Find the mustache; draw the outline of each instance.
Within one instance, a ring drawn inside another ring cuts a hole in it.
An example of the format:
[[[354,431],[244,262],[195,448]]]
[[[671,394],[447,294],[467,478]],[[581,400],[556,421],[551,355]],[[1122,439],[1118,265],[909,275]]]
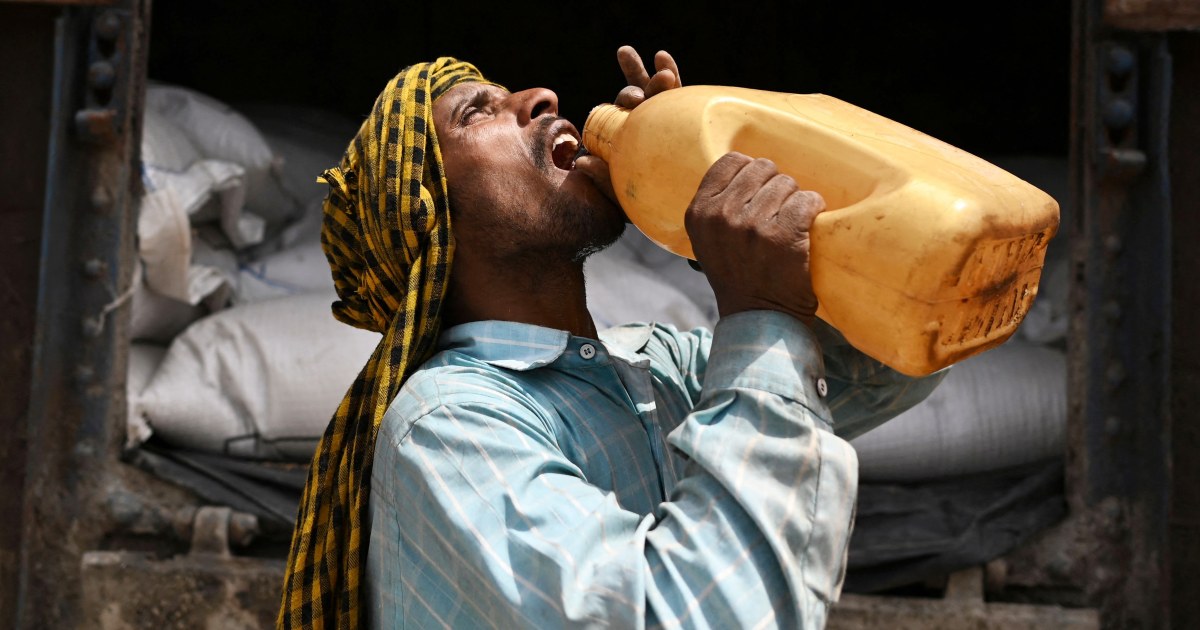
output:
[[[549,159],[546,148],[549,143],[550,128],[557,122],[565,118],[548,114],[543,114],[533,123],[536,125],[535,130],[531,137],[529,149],[535,165],[540,170],[547,171],[550,167]]]

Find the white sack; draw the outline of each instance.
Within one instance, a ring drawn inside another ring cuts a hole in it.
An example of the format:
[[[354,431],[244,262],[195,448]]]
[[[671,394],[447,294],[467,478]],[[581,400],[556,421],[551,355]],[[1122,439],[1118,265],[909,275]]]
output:
[[[140,262],[136,265],[134,281],[135,289],[131,299],[131,336],[133,340],[167,343],[190,324],[204,316],[209,311],[203,306],[190,304],[167,297],[157,293],[145,283]]]
[[[145,420],[141,408],[141,394],[154,375],[166,352],[166,348],[155,344],[133,343],[130,347],[128,359],[126,388],[128,417],[125,447],[129,450],[148,440],[152,432]]]
[[[144,270],[145,282],[160,294],[193,304],[200,300],[190,300],[188,288],[188,278],[191,261],[191,226],[177,194],[171,187],[152,191],[147,186],[147,191],[140,200],[137,225],[138,253]]]
[[[677,289],[695,304],[703,314],[708,328],[714,326],[718,318],[716,299],[704,273],[696,271],[688,263],[687,259],[674,254],[658,246],[638,229],[632,225],[627,228],[625,233],[612,248],[614,252],[624,249],[631,258],[640,265],[653,271],[656,276]]]
[[[315,180],[322,172],[339,164],[348,145],[358,132],[359,123],[337,114],[314,108],[291,105],[258,105],[241,110],[263,135],[273,152],[283,160],[281,175],[284,188],[305,204],[315,198],[323,198],[328,190],[328,185],[319,183]]]
[[[235,161],[206,157],[192,141],[193,135],[159,111],[148,108],[144,115],[142,145],[143,177],[147,194],[172,189],[180,213],[194,223],[217,219],[233,244],[244,247],[262,240],[265,226],[262,218],[244,210],[246,195],[246,169]]]
[[[146,97],[146,113],[160,115],[182,131],[203,157],[237,164],[245,170],[246,205],[256,215],[273,222],[280,222],[292,217],[297,210],[294,201],[283,190],[279,178],[283,163],[273,152],[261,134],[249,120],[228,105],[202,93],[182,87],[158,83],[147,86]]]
[[[329,264],[319,242],[311,242],[272,254],[257,261],[243,265],[240,271],[236,301],[240,303],[259,301],[291,295],[319,292],[328,296],[329,302],[334,299],[335,289]]]
[[[1067,401],[1066,387],[1067,371],[1064,353],[1055,349],[1010,342],[955,365],[937,389],[922,403],[851,442],[858,454],[861,480],[896,482],[950,477],[1011,467],[1062,455],[1064,448]]]
[[[254,261],[277,251],[294,247],[302,243],[319,243],[322,218],[322,203],[329,190],[328,184],[317,183],[317,177],[327,169],[338,165],[348,144],[358,131],[359,124],[339,115],[313,108],[287,105],[256,105],[241,110],[261,132],[275,154],[283,159],[281,181],[284,189],[298,204],[297,215],[282,225],[277,235],[273,234],[262,244],[249,252]]]
[[[236,279],[237,260],[232,252],[213,252],[211,247],[197,239],[173,189],[167,188],[147,193],[141,198],[138,220],[138,242],[139,258],[143,266],[146,285],[158,295],[191,305],[206,301],[210,306],[220,308],[228,298]]]
[[[585,265],[588,307],[599,329],[634,322],[649,322],[670,323],[681,329],[700,327],[711,328],[716,322],[715,300],[704,276],[690,268],[685,260],[657,247],[633,227],[629,227],[623,237],[610,248],[590,257]],[[711,309],[704,299],[713,300]],[[692,296],[698,296],[703,303],[699,303]]]
[[[309,200],[305,205],[300,217],[281,231],[279,245],[281,249],[291,248],[304,244],[320,244],[320,240],[324,217],[323,207],[324,195]]]
[[[308,460],[341,399],[377,345],[381,336],[337,322],[330,313],[331,298],[327,295],[302,295],[231,308],[198,321],[176,338],[155,375],[141,395],[141,409],[151,428],[163,439],[180,447],[251,458]]]
[[[144,166],[157,171],[172,173],[181,173],[203,157],[199,150],[179,127],[153,109],[143,113],[141,157]]]

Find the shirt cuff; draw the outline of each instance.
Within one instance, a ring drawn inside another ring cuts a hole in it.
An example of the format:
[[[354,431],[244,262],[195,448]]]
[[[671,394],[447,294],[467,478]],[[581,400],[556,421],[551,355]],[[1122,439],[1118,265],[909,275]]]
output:
[[[828,393],[821,350],[816,336],[810,328],[792,316],[776,311],[763,310],[740,312],[720,320],[715,328],[703,387],[705,391],[740,388],[765,391],[799,403],[808,409],[829,431],[832,417],[825,400]]]

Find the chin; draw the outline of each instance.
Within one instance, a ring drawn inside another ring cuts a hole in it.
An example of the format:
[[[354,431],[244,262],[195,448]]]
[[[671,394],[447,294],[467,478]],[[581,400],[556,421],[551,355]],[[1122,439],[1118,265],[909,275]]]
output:
[[[604,235],[600,235],[590,243],[586,244],[579,249],[572,258],[573,262],[582,263],[592,255],[600,252],[612,245],[622,236],[627,224],[622,220],[616,230]]]
[[[627,224],[622,209],[598,191],[587,177],[580,173],[573,177],[568,177],[550,203],[549,216],[555,218],[556,240],[565,246],[573,261],[581,262],[589,256],[610,246],[622,235]]]

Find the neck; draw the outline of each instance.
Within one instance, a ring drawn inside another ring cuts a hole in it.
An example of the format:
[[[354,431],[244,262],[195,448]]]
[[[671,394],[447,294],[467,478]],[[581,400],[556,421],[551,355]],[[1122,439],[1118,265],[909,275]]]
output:
[[[518,322],[567,331],[576,336],[597,338],[597,331],[587,306],[582,262],[565,260],[555,261],[546,256],[539,260],[532,256],[522,260],[493,261],[455,255],[445,323],[449,326],[475,321],[494,320]]]

